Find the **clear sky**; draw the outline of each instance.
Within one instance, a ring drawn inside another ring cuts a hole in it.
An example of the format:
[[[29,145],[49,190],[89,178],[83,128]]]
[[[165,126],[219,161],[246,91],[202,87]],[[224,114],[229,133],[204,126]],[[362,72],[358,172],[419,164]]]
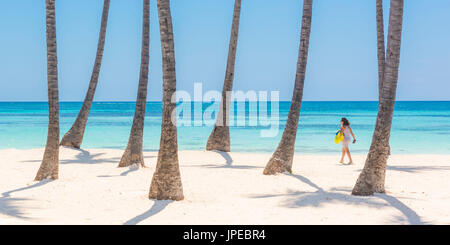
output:
[[[377,100],[377,74],[375,0],[316,0],[314,4],[309,59],[304,94],[304,100]],[[290,100],[294,81],[298,48],[302,5],[302,0],[243,0],[236,66],[234,90],[279,90],[281,100]],[[450,22],[450,0],[407,0],[405,4],[403,40],[399,79],[398,100],[450,100],[450,32],[448,26]],[[234,0],[171,0],[175,36],[178,89],[193,91],[193,82],[202,82],[204,90],[221,90],[224,77]],[[45,27],[45,0],[0,0],[0,101],[47,101]],[[57,31],[60,97],[60,101],[81,101],[84,97],[90,77],[95,56],[103,0],[56,0]],[[110,12],[103,63],[96,97],[97,101],[135,101],[139,73],[142,13],[142,0],[111,0]],[[151,33],[149,89],[149,100],[160,100],[162,94],[161,55],[156,0],[151,0]],[[384,1],[387,33],[389,1]]]

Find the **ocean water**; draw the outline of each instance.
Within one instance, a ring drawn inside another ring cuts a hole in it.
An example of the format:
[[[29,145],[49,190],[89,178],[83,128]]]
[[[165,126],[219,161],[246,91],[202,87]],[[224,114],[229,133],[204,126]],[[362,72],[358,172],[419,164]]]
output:
[[[351,145],[351,153],[366,153],[369,148],[376,118],[378,102],[303,102],[295,150],[299,153],[312,154],[335,154],[340,152],[341,146],[333,142],[334,136],[340,125],[340,117],[347,117],[357,138],[357,143]],[[450,102],[396,102],[391,137],[392,152],[399,154],[430,153],[435,154],[450,154]],[[0,149],[12,148],[23,149],[44,147],[47,133],[48,114],[47,103],[43,102],[0,102]],[[124,149],[127,143],[134,113],[134,102],[94,102],[88,122],[82,148],[105,148]],[[254,116],[253,111],[258,111],[258,107],[247,104],[236,109],[237,113],[244,111],[245,117],[236,120],[248,125],[230,126],[231,142],[231,150],[237,152],[256,152],[273,153],[281,137],[288,113],[290,102],[280,102],[278,106],[279,118],[273,124],[278,131],[273,137],[262,137],[261,130],[267,130],[271,126],[255,125],[250,125],[250,119]],[[180,150],[204,150],[207,139],[212,129],[212,125],[205,125],[199,116],[188,119],[181,118],[179,122],[190,123],[194,125],[179,125],[178,130],[178,142]],[[146,113],[144,135],[144,151],[157,151],[159,146],[161,123],[162,104],[158,102],[148,102]],[[61,138],[69,128],[75,119],[82,104],[81,102],[61,102],[60,107]],[[204,103],[199,105],[203,108],[202,113],[213,105]],[[259,118],[261,124],[268,120]],[[276,114],[269,110],[269,117]],[[194,123],[203,125],[196,127]],[[185,112],[179,114],[185,116]]]

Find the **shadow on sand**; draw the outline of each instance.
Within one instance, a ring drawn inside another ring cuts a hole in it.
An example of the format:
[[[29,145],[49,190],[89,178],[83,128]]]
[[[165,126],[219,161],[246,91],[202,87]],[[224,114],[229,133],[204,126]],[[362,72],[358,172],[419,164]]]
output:
[[[98,175],[97,177],[105,178],[114,177],[121,177],[121,176],[123,177],[128,175],[129,173],[134,172],[138,170],[139,170],[139,166],[135,165],[133,165],[129,167],[129,169],[123,172],[119,175]]]
[[[387,166],[387,170],[401,171],[406,172],[412,173],[424,171],[450,171],[450,166]]]
[[[282,196],[287,197],[282,204],[287,207],[294,208],[309,206],[317,207],[325,203],[338,202],[342,202],[354,205],[367,205],[380,208],[388,206],[393,207],[402,213],[403,217],[397,218],[397,220],[407,220],[409,224],[418,225],[427,224],[423,222],[418,214],[395,197],[384,194],[378,194],[369,197],[353,196],[350,189],[345,189],[333,188],[329,191],[326,191],[307,178],[300,175],[290,174],[285,174],[292,177],[293,177],[310,186],[317,190],[314,192],[308,192],[292,191],[285,194],[251,196],[254,198],[263,198],[280,197]],[[339,193],[341,192],[347,192],[345,193]]]
[[[75,159],[60,159],[60,164],[87,164],[108,163],[118,162],[121,159],[117,157],[109,158],[98,158],[101,156],[107,154],[105,153],[100,153],[92,154],[88,151],[82,149],[78,149],[70,148],[79,152],[75,157]],[[21,161],[24,162],[41,162],[42,160],[43,159],[38,159],[36,160],[31,160]]]
[[[148,218],[153,216],[157,214],[167,207],[167,206],[174,201],[170,200],[163,200],[161,201],[155,201],[155,202],[151,208],[147,211],[125,222],[124,225],[136,225],[141,222],[147,219]]]
[[[206,164],[200,165],[193,165],[196,167],[216,168],[220,168],[239,169],[251,169],[262,168],[260,167],[248,165],[233,165],[233,160],[231,156],[228,152],[216,151],[215,150],[211,152],[213,152],[217,153],[223,157],[226,162],[226,164],[224,165]]]
[[[30,200],[31,199],[23,198],[11,198],[11,194],[13,193],[22,191],[38,187],[44,185],[53,181],[54,180],[43,180],[32,185],[8,191],[1,194],[0,201],[0,213],[4,214],[5,215],[22,219],[29,219],[20,209],[18,203],[24,201]]]
[[[195,165],[195,167],[215,168],[220,168],[237,169],[251,169],[262,168],[262,167],[246,165],[219,165],[207,164],[205,165]],[[184,167],[186,167],[185,165]]]
[[[233,162],[233,160],[229,153],[228,152],[216,151],[211,151],[217,153],[223,157],[225,159],[226,163],[227,166],[231,166]]]
[[[105,155],[107,153],[99,153],[91,154],[89,151],[81,149],[70,148],[68,148],[79,152],[75,157],[75,159],[60,159],[60,164],[89,164],[110,163],[116,163],[118,164],[120,160],[120,157],[102,158],[101,156]],[[41,162],[42,160],[43,159],[38,159],[36,160],[31,160],[21,161],[24,162]],[[146,156],[143,158],[155,158],[155,156]]]
[[[226,162],[224,166],[222,163],[212,164],[201,164],[183,165],[183,167],[190,167],[209,168],[217,169],[221,168],[238,169],[251,169],[262,168],[262,167],[247,165],[233,165],[233,160],[230,154],[226,152],[218,151],[215,150],[211,152],[213,152],[218,154],[225,159]]]

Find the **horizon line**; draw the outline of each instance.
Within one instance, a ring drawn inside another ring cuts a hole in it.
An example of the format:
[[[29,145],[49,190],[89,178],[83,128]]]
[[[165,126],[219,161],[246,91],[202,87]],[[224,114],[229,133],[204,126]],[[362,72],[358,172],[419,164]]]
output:
[[[304,100],[301,102],[378,102],[378,100]],[[394,102],[450,102],[450,100],[397,100]],[[0,100],[0,103],[9,103],[13,102],[20,103],[44,103],[48,102],[47,100],[25,101],[16,100],[18,101],[4,101]],[[114,101],[116,100],[99,100],[97,101],[93,101],[94,103],[97,102],[104,102],[106,103],[111,102],[115,102],[134,103],[137,101],[120,100]],[[69,100],[65,101],[58,101],[61,103],[83,103],[83,101],[76,101]],[[162,100],[149,100],[146,102],[162,102]],[[291,100],[279,100],[279,102],[291,102]],[[193,102],[197,102],[212,103],[213,101],[206,102],[202,101],[190,101]],[[245,102],[259,102],[253,100],[251,101],[246,100]],[[240,101],[238,102],[242,102],[244,101]],[[270,100],[267,101],[270,102]]]

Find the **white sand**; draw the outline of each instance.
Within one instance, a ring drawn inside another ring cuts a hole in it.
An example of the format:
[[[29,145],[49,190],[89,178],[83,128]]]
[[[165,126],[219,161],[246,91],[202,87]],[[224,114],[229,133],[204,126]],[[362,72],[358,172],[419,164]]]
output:
[[[148,200],[147,195],[156,160],[156,152],[145,152],[147,169],[116,169],[122,150],[93,149],[86,151],[61,148],[60,179],[55,181],[32,182],[41,160],[43,149],[23,150],[0,150],[0,224],[281,224],[450,224],[450,155],[396,155],[391,157],[387,174],[387,195],[380,194],[370,197],[354,197],[349,194],[364,163],[365,155],[354,156],[356,165],[344,166],[337,163],[338,156],[314,155],[296,155],[293,175],[264,176],[261,171],[271,154],[222,153],[195,151],[183,151],[179,152],[185,200],[180,202],[158,201]]]

